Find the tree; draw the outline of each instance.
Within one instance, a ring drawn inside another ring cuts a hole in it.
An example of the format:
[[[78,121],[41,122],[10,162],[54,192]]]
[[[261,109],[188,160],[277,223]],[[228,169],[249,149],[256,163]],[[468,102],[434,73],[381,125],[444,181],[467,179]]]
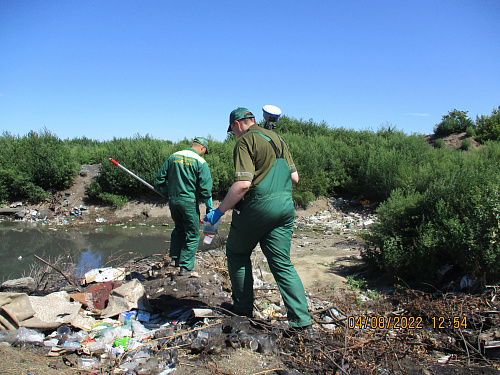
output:
[[[477,141],[484,142],[488,140],[496,141],[500,141],[500,105],[497,109],[493,109],[491,116],[487,116],[483,115],[476,117],[477,131]]]
[[[434,127],[434,134],[438,136],[446,136],[455,133],[459,133],[466,132],[467,128],[475,127],[474,123],[467,115],[468,111],[461,111],[454,109],[446,115],[442,115],[442,121]]]

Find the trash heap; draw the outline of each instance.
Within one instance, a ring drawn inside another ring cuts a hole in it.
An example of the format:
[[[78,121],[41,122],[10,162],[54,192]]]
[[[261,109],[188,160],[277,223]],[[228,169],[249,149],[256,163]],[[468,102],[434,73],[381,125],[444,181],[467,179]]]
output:
[[[236,315],[220,307],[208,307],[203,301],[204,297],[201,278],[196,274],[192,277],[177,276],[176,271],[170,266],[151,259],[135,263],[135,268],[128,267],[118,268],[110,267],[88,270],[81,282],[82,288],[72,288],[68,286],[69,291],[56,291],[43,296],[28,295],[33,291],[33,281],[26,278],[2,283],[0,298],[0,345],[27,346],[35,347],[49,357],[64,358],[66,364],[77,369],[113,374],[166,374],[178,368],[180,357],[203,354],[224,355],[229,351],[246,350],[266,356],[277,354],[277,340],[286,326],[280,324],[281,330],[268,324],[267,318],[280,316],[280,307],[271,304],[260,315],[260,322]],[[167,301],[170,309],[159,309],[158,300],[167,295],[169,290],[173,294],[167,297],[179,299]],[[178,305],[178,309],[172,310],[175,303],[185,303],[185,294],[191,294],[194,298],[191,304]],[[220,285],[220,296],[210,296],[226,301],[230,298]],[[272,292],[276,288],[258,280],[258,285],[268,287]],[[214,272],[212,276],[214,284],[222,282],[216,280],[219,274]]]
[[[303,216],[296,220],[295,227],[302,230],[314,230],[322,232],[326,235],[349,233],[354,233],[360,230],[365,230],[378,221],[378,216],[375,212],[378,203],[376,202],[351,200],[340,198],[337,199],[333,197],[328,199],[328,209],[318,211],[312,216]]]
[[[23,202],[17,202],[13,203],[7,208],[0,209],[0,215],[6,215],[15,221],[31,222],[45,224],[66,225],[78,218],[89,215],[89,211],[87,206],[82,204],[75,206],[70,206],[68,200],[63,198],[55,204],[50,205],[52,211],[50,217],[46,215],[43,216],[39,210],[35,208],[33,209],[24,206]],[[106,220],[102,218],[97,218],[95,222],[106,222]],[[5,220],[2,216],[1,220]]]

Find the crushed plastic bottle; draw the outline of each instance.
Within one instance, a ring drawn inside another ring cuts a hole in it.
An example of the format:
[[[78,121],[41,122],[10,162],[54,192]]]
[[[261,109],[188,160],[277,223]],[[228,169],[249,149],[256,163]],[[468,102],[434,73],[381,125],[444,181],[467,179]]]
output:
[[[8,343],[11,344],[16,342],[17,340],[17,330],[10,330],[8,331],[0,331],[0,342],[4,343]]]
[[[20,327],[17,331],[17,341],[21,342],[40,343],[44,341],[45,335],[42,333],[34,329],[29,329],[24,327]]]
[[[202,351],[207,347],[209,343],[209,339],[205,337],[197,337],[192,343],[190,348],[196,351]]]
[[[67,337],[67,336],[71,334],[71,328],[65,324],[60,326],[57,329],[57,335],[58,339],[63,339],[64,341]]]
[[[93,358],[77,358],[77,366],[83,368],[93,368],[98,366],[99,365],[99,361],[97,359]]]
[[[259,345],[258,347],[258,351],[263,354],[269,354],[273,352],[272,341],[270,335],[266,334],[260,334],[256,336]]]
[[[132,321],[133,332],[134,338],[135,338],[140,341],[150,337],[155,333],[145,328],[143,324],[142,324],[138,321]]]

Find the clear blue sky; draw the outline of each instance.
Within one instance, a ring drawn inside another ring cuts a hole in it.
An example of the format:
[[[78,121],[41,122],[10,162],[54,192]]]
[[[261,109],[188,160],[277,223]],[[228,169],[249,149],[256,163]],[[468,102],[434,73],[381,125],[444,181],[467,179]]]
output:
[[[149,135],[155,138],[176,141],[195,136],[209,136],[220,141],[225,140],[230,110],[240,106],[247,107],[262,119],[262,106],[272,104],[281,108],[284,114],[293,118],[326,123],[329,127],[376,131],[383,125],[389,124],[407,133],[430,134],[443,115],[455,108],[464,111],[474,120],[479,113],[489,115],[500,103],[500,0],[463,0],[263,1],[84,0],[64,1],[1,0],[0,5],[0,130],[23,136],[32,130],[39,131],[46,128],[61,139],[85,137],[100,140]]]

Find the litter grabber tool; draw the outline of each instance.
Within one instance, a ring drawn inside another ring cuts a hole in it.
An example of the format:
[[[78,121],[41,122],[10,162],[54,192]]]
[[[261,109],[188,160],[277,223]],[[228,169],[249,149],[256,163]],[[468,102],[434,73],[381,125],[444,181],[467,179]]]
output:
[[[134,178],[145,185],[152,190],[161,196],[165,198],[165,196],[159,191],[150,184],[129,170],[113,159],[109,157],[109,161],[120,168],[126,172]]]

